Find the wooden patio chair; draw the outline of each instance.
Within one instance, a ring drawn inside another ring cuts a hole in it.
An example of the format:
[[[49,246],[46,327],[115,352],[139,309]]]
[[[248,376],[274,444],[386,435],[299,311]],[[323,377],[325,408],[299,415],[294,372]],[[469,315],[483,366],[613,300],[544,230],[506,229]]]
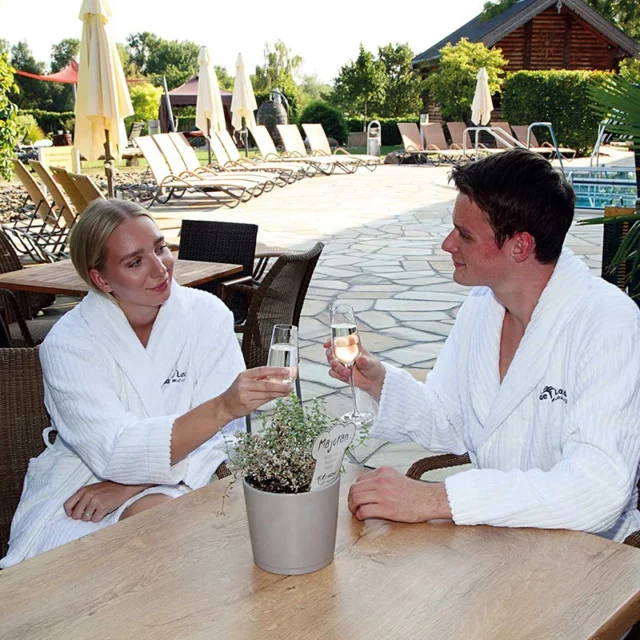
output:
[[[248,297],[246,293],[237,289],[226,296],[222,290],[225,287],[234,287],[239,284],[253,285],[252,274],[255,260],[258,226],[253,224],[185,219],[182,223],[180,238],[179,259],[236,264],[242,264],[243,268],[241,272],[197,286],[224,299],[234,315],[234,323],[239,324],[245,321],[248,308]]]
[[[149,209],[157,202],[165,204],[173,197],[178,198],[188,192],[206,196],[215,202],[233,208],[253,197],[255,185],[251,187],[245,183],[235,183],[229,179],[223,178],[217,179],[213,177],[206,181],[202,180],[196,183],[172,172],[167,163],[165,157],[158,146],[150,136],[142,136],[135,141],[146,159],[157,186],[156,190],[148,206]]]
[[[380,157],[363,154],[352,154],[342,147],[338,147],[332,152],[329,141],[323,128],[322,124],[314,124],[306,123],[302,125],[310,145],[313,155],[332,157],[339,157],[346,161],[355,162],[373,172],[380,165]]]

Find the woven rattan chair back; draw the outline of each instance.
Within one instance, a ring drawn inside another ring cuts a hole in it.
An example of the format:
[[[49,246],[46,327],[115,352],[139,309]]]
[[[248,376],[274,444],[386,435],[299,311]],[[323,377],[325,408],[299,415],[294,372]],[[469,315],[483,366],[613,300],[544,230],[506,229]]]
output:
[[[0,274],[6,273],[19,270],[23,268],[13,246],[7,237],[5,232],[0,229]],[[22,291],[15,291],[14,295],[22,314],[25,319],[30,319],[36,310],[32,311],[30,295]],[[13,311],[6,304],[5,306],[0,298],[0,306],[6,323],[11,324],[17,320]]]
[[[217,295],[217,288],[219,283],[228,280],[251,276],[254,264],[258,229],[258,225],[239,223],[213,221],[191,220],[183,220],[180,235],[179,259],[236,264],[242,264],[243,268],[241,272],[200,285],[199,288]],[[242,323],[247,315],[248,305],[246,295],[231,295],[228,304],[234,314],[235,323]]]
[[[247,369],[266,365],[274,324],[292,324],[298,326],[301,312],[312,275],[324,246],[320,241],[312,249],[304,253],[281,255],[267,274],[253,296],[247,316],[242,345],[242,350]]]
[[[44,404],[43,382],[40,362],[37,347],[28,349],[0,349],[0,557],[6,555],[8,544],[11,522],[22,492],[24,478],[30,459],[40,454],[44,448],[42,432],[50,423]]]

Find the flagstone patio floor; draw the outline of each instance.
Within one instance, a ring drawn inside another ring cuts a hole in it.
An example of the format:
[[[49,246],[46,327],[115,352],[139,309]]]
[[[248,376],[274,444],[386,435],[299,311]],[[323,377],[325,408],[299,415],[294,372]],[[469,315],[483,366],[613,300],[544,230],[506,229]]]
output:
[[[329,309],[336,300],[352,303],[357,314],[363,345],[385,361],[403,368],[422,382],[432,367],[455,320],[456,314],[468,291],[452,281],[452,262],[440,246],[451,227],[451,215],[456,192],[447,180],[450,167],[437,167],[381,165],[373,174],[361,168],[356,174],[312,178],[272,192],[233,209],[212,208],[210,202],[193,199],[186,208],[187,196],[175,204],[153,207],[154,215],[170,227],[169,219],[191,218],[247,222],[259,225],[259,241],[295,250],[308,249],[317,241],[322,241],[325,246],[307,294],[300,325],[300,373],[304,400],[322,397],[331,411],[338,415],[352,408],[349,387],[329,377],[322,344],[329,336]],[[601,226],[577,227],[574,222],[565,244],[583,258],[595,274],[600,274],[602,231]],[[403,471],[425,452],[413,445],[388,444],[372,457],[371,465],[390,464]],[[598,212],[577,210],[576,220],[596,216]],[[368,455],[380,443],[371,443],[360,455]]]

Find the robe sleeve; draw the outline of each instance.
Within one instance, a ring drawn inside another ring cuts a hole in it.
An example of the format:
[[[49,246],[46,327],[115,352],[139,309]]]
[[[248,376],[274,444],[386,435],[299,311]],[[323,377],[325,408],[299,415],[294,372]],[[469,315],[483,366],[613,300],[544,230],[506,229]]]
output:
[[[209,322],[204,322],[200,325],[206,328],[199,342],[193,405],[194,407],[226,391],[236,378],[239,373],[245,370],[245,364],[233,326],[233,315],[226,306],[213,296],[209,296],[207,308]],[[205,486],[218,466],[227,459],[233,445],[235,432],[246,429],[245,417],[230,422],[188,456],[189,466],[183,482],[193,489]]]
[[[445,484],[454,521],[458,524],[469,525],[481,524],[516,527],[562,528],[598,533],[606,531],[613,527],[629,503],[636,483],[640,458],[640,361],[640,323],[637,316],[618,330],[602,326],[580,356],[574,386],[575,401],[562,428],[568,435],[562,446],[561,459],[551,469],[544,471],[539,469],[502,471],[487,469],[475,469],[457,474],[446,479]]]
[[[468,450],[463,441],[463,418],[458,389],[456,357],[460,320],[460,313],[458,319],[445,343],[432,372],[428,375],[426,383],[420,383],[409,373],[385,363],[386,374],[376,419],[370,433],[372,437],[393,442],[412,441],[431,451],[463,454]],[[363,407],[374,410],[378,408],[370,400],[368,404],[362,403]]]
[[[124,409],[117,395],[113,377],[100,361],[98,353],[88,345],[73,344],[68,340],[51,337],[39,348],[45,383],[45,402],[53,424],[65,442],[70,445],[95,475],[102,479],[125,484],[176,484],[182,481],[187,465],[185,460],[171,466],[171,440],[173,424],[178,415],[165,415],[143,419]]]

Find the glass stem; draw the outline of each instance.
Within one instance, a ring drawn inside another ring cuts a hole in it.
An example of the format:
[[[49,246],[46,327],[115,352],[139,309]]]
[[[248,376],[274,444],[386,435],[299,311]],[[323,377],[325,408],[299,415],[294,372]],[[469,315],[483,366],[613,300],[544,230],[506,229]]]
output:
[[[358,417],[360,415],[358,409],[356,399],[356,390],[354,382],[354,363],[349,368],[350,373],[350,377],[349,377],[352,396],[353,402],[353,409],[354,409],[353,413],[354,417]]]

